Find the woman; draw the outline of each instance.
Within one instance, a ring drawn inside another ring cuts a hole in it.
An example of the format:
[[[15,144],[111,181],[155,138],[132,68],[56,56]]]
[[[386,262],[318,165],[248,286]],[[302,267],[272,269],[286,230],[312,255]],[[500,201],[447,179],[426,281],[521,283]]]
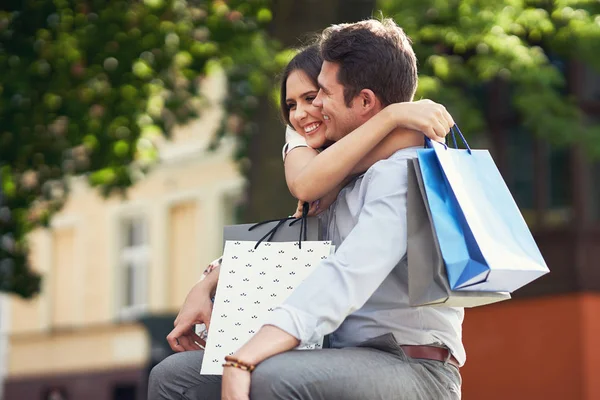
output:
[[[401,103],[389,105],[363,125],[335,143],[329,142],[326,137],[327,127],[323,115],[312,103],[318,92],[317,78],[322,63],[317,46],[310,46],[294,57],[283,73],[281,87],[281,109],[284,120],[293,130],[288,129],[287,142],[283,149],[286,179],[291,193],[301,201],[312,202],[311,211],[316,213],[325,209],[333,202],[344,183],[354,175],[364,172],[377,160],[387,157],[399,149],[414,144],[407,142],[404,133],[387,134],[399,127],[420,131],[432,139],[441,141],[454,123],[451,117],[442,106],[427,100],[409,103]],[[220,267],[215,263],[212,272],[194,286],[188,295],[175,321],[175,329],[166,337],[172,349],[177,352],[201,349],[202,339],[194,331],[194,325],[205,323],[208,330],[212,309],[212,297],[216,289]],[[200,377],[195,370],[188,374],[177,370],[180,366],[197,361],[200,355],[187,353],[172,355],[153,370],[149,385],[149,399],[168,398],[179,398],[173,390],[174,386],[191,394],[196,390],[207,398],[210,393],[220,391],[220,380],[216,377]]]

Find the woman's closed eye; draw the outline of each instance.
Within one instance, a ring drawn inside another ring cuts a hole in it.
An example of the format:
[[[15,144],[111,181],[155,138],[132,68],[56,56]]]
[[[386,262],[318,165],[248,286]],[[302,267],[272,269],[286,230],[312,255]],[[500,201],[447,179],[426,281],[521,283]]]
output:
[[[296,108],[296,104],[294,103],[287,103],[286,106],[288,111]]]
[[[306,101],[310,104],[312,104],[312,103],[316,97],[315,95],[310,95],[306,97],[305,100]]]

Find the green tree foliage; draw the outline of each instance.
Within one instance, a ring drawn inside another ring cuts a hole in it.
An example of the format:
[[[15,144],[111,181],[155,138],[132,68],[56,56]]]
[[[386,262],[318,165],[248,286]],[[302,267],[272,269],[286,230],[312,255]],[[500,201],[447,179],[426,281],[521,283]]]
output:
[[[51,216],[62,206],[68,193],[68,177],[81,174],[106,194],[126,188],[139,179],[156,158],[154,140],[161,135],[169,135],[174,125],[192,119],[205,106],[199,92],[201,78],[216,64],[220,64],[229,76],[230,92],[226,105],[230,117],[223,127],[223,132],[249,133],[253,129],[247,118],[256,106],[257,96],[266,90],[275,65],[274,46],[265,35],[263,27],[272,19],[268,0],[239,1],[235,0],[143,0],[14,0],[2,2],[0,15],[0,289],[27,297],[38,292],[40,278],[28,266],[26,234],[38,226],[47,224]]]
[[[435,99],[447,105],[465,131],[484,131],[487,122],[481,101],[485,92],[491,87],[490,83],[504,82],[510,89],[510,97],[505,105],[506,109],[513,107],[519,117],[519,121],[526,130],[546,138],[555,145],[564,145],[578,141],[586,143],[586,147],[593,155],[600,155],[600,127],[585,124],[576,100],[568,94],[563,66],[570,60],[580,60],[600,72],[600,2],[593,0],[509,0],[499,1],[477,0],[382,0],[378,2],[385,16],[391,16],[411,36],[420,64],[420,82],[417,96]]]

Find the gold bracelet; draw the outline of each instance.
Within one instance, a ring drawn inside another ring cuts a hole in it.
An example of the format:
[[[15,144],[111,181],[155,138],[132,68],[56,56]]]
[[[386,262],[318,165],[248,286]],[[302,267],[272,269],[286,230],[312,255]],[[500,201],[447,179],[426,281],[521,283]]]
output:
[[[257,367],[254,365],[252,365],[241,361],[234,357],[230,356],[226,356],[225,359],[226,362],[221,366],[226,367],[232,367],[241,369],[245,371],[251,372]]]

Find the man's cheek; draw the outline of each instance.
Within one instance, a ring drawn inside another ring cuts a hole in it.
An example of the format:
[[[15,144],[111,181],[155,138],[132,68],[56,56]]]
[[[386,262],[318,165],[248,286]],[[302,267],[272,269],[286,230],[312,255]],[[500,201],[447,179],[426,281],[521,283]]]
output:
[[[328,116],[330,118],[331,118],[331,114],[329,109],[329,105],[328,103],[324,101],[323,104],[322,110],[322,114]]]
[[[322,99],[321,103],[319,108],[320,108],[321,113],[325,114],[327,112],[325,111],[327,108],[327,103],[325,99]]]

